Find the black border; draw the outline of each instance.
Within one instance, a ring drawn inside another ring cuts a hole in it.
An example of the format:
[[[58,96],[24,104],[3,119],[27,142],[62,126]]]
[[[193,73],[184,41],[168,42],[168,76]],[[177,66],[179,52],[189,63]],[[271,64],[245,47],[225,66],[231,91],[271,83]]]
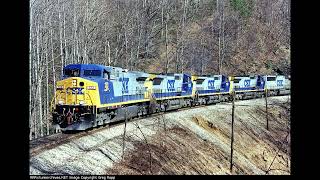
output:
[[[306,11],[302,11],[302,9],[307,10],[306,4],[301,1],[292,1],[291,4],[291,81],[291,85],[292,89],[291,94],[291,158],[291,171],[292,175],[305,175],[310,173],[310,162],[307,162],[309,158],[307,158],[308,153],[307,151],[308,136],[307,136],[311,124],[303,120],[308,118],[304,115],[310,105],[306,101],[308,92],[303,92],[306,90],[307,84],[312,85],[314,80],[309,72],[303,72],[308,70],[310,65],[306,61],[311,58],[307,56],[308,47],[305,45],[309,44],[304,36],[307,25],[306,26],[308,16],[304,16]],[[310,120],[312,119],[310,116]]]
[[[8,152],[2,152],[3,162],[5,164],[4,169],[1,174],[10,176],[10,179],[21,176],[25,179],[29,177],[29,137],[28,133],[29,121],[28,122],[29,112],[29,55],[28,51],[29,43],[29,1],[17,1],[11,5],[5,4],[2,6],[4,10],[2,16],[6,24],[1,29],[8,32],[2,32],[5,41],[1,41],[2,53],[1,61],[2,63],[2,75],[5,82],[2,83],[2,101],[1,105],[2,113],[1,121],[3,122],[1,126],[4,131],[1,149]],[[11,74],[10,77],[6,75]]]

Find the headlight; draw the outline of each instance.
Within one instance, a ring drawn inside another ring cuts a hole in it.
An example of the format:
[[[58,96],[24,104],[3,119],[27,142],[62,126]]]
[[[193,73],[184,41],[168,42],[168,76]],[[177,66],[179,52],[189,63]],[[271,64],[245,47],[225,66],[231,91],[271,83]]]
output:
[[[80,101],[79,104],[82,105],[86,103],[84,101]]]
[[[60,100],[59,99],[58,104],[63,105],[64,103],[64,101]]]

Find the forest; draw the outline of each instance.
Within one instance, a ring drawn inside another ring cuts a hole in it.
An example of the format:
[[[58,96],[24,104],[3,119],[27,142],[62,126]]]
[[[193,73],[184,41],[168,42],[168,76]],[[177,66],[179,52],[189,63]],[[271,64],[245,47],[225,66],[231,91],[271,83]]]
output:
[[[199,75],[210,74],[239,75],[262,74],[279,74],[290,75],[290,0],[150,0],[30,0],[29,9],[29,117],[30,140],[54,133],[51,125],[51,106],[55,91],[55,83],[60,80],[65,65],[76,63],[92,63],[125,68],[129,70],[142,71],[150,73],[189,73]]]

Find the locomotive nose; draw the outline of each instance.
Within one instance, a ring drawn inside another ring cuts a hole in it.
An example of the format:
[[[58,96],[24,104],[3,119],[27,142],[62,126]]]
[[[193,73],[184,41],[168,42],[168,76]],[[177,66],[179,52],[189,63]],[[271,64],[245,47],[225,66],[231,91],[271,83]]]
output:
[[[57,102],[61,105],[78,105],[85,104],[84,89],[84,83],[81,78],[75,77],[71,78],[69,78],[64,80],[58,85],[57,86],[57,91],[60,95],[60,96]]]

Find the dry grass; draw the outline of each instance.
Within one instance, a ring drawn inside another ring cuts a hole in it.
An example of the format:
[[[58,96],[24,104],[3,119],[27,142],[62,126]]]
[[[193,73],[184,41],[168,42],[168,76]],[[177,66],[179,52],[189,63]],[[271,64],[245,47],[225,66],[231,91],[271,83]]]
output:
[[[113,168],[107,170],[106,174],[230,174],[229,165],[229,149],[222,150],[210,142],[201,138],[195,133],[181,127],[175,126],[165,131],[160,131],[154,135],[148,140],[151,154],[151,169],[150,163],[148,146],[145,143],[131,139],[126,140],[133,143],[135,147],[134,151],[126,152],[124,160],[114,164]],[[252,174],[251,170],[244,166],[245,162],[242,158],[246,159],[264,172],[268,171],[269,174],[290,174],[290,143],[289,138],[285,138],[288,134],[288,123],[290,103],[269,106],[269,121],[270,130],[266,131],[265,112],[264,106],[242,106],[236,107],[235,118],[235,139],[234,150],[244,157],[235,157],[233,174]],[[218,115],[222,113],[228,114],[223,110],[214,114],[220,118],[212,120],[212,118],[200,115],[193,116],[191,120],[207,132],[212,134],[229,147],[231,134],[230,129],[230,123],[227,116]]]

